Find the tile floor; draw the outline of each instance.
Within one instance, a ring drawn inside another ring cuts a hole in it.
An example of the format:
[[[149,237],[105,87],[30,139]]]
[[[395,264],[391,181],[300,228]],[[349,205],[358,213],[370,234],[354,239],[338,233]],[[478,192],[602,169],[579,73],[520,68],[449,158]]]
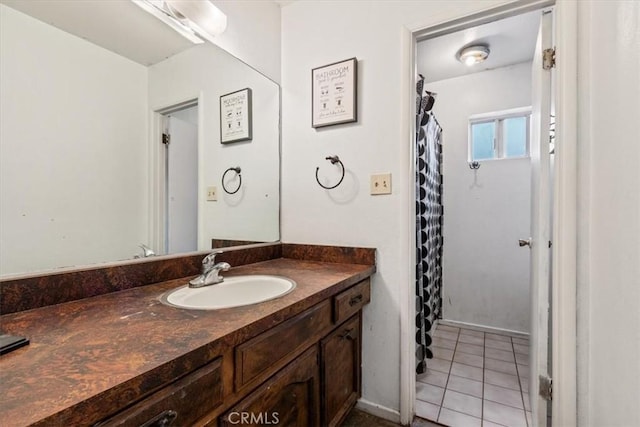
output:
[[[524,427],[531,426],[531,416],[528,389],[528,339],[442,325],[438,325],[433,335],[433,345],[434,359],[427,360],[428,372],[417,376],[417,388],[416,415],[452,427]]]

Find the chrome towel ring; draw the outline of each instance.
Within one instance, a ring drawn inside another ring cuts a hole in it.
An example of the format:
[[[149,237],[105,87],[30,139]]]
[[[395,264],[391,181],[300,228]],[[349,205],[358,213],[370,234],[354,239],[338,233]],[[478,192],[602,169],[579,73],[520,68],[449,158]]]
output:
[[[242,185],[241,168],[239,167],[231,167],[227,169],[226,169],[222,176],[222,177],[221,181],[223,190],[228,194],[234,194],[238,192]],[[225,177],[229,171],[234,171],[237,175],[239,179],[239,182],[237,187],[234,191],[230,191],[226,188],[225,183]]]
[[[343,180],[345,175],[345,170],[344,166],[342,162],[337,155],[335,156],[329,156],[324,159],[328,160],[333,164],[339,163],[340,166],[342,171],[341,177],[340,179],[335,185],[331,186],[326,186],[321,183],[318,176],[319,168],[318,166],[316,169],[316,180],[319,185],[323,188],[328,190],[333,189],[339,186]]]

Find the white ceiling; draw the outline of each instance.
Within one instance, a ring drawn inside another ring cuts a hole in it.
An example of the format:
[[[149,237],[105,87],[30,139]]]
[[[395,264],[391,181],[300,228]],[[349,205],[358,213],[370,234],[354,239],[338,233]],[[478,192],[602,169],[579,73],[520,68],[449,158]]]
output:
[[[274,0],[274,2],[278,4],[281,8],[284,7],[285,7],[293,3],[296,0]]]
[[[0,2],[10,7],[109,50],[146,66],[152,65],[193,46],[193,44],[155,17],[149,14],[128,0],[48,0],[44,1],[26,0],[0,0]]]
[[[541,11],[536,11],[508,18],[438,37],[418,42],[417,49],[417,71],[424,76],[426,82],[432,82],[524,62],[532,61],[537,37]],[[478,43],[489,45],[490,54],[487,60],[479,64],[469,67],[458,61],[456,55],[461,48]]]

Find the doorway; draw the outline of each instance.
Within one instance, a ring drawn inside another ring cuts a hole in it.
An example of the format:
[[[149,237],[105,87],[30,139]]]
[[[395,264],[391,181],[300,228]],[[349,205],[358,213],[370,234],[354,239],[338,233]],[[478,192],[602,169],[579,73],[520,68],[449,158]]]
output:
[[[162,142],[164,149],[164,227],[163,232],[165,253],[169,254],[196,251],[198,244],[198,106],[197,101],[170,108],[161,112]]]
[[[417,343],[416,412],[418,416],[450,425],[481,425],[526,426],[547,424],[547,403],[537,397],[539,375],[549,376],[547,318],[549,310],[550,204],[551,199],[549,129],[551,106],[550,73],[541,80],[542,50],[551,46],[551,12],[549,8],[500,18],[485,23],[418,40],[416,64],[420,75],[417,87],[422,109],[417,119],[416,140],[426,140],[416,153],[417,189],[418,224],[417,294],[419,310],[416,317],[426,316],[416,336],[422,338]],[[465,51],[489,58],[470,67],[463,66]],[[433,122],[440,128],[438,141],[428,141],[434,135]],[[440,190],[434,193],[427,188],[435,183]],[[435,254],[430,242],[442,245]],[[443,215],[432,215],[440,209]]]

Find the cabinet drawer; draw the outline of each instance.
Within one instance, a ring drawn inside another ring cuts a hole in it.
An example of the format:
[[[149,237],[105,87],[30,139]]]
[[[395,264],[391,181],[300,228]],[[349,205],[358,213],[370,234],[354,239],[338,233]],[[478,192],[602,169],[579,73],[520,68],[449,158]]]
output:
[[[354,314],[361,310],[363,306],[370,302],[370,279],[367,279],[349,289],[346,290],[334,297],[333,304],[334,322],[339,323],[349,318]]]
[[[96,425],[100,427],[109,426],[134,426],[155,427],[172,425],[177,426],[193,425],[197,420],[221,404],[223,400],[222,358],[218,358],[212,362],[162,389],[136,404],[101,423]]]
[[[271,374],[282,367],[310,345],[318,341],[331,327],[331,303],[326,300],[291,319],[252,339],[236,347],[235,359],[236,363],[235,381],[237,391],[251,381],[258,378],[267,378]]]

